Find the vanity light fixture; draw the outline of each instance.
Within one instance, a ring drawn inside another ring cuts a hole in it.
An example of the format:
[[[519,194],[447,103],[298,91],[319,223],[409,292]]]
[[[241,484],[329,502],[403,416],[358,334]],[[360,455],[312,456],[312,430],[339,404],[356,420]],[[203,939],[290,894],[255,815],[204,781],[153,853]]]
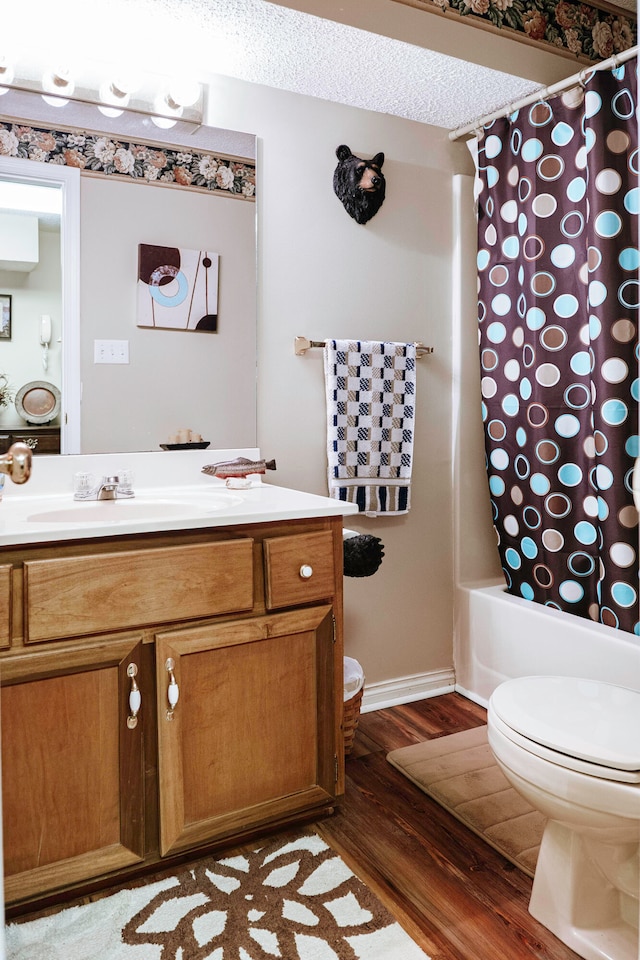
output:
[[[48,105],[62,107],[70,102],[94,105],[107,117],[117,117],[126,111],[151,117],[158,126],[171,127],[178,121],[198,126],[202,124],[204,112],[204,84],[192,80],[178,81],[170,76],[144,72],[137,73],[114,63],[74,62],[72,71],[66,67],[45,65],[36,59],[18,58],[15,64],[8,54],[0,52],[0,94],[12,91],[39,94]]]

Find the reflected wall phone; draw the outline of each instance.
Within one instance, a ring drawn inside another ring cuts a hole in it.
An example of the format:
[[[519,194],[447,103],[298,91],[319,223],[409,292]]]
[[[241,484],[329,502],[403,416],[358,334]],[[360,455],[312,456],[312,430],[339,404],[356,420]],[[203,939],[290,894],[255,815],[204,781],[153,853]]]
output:
[[[40,326],[40,343],[43,347],[42,354],[42,362],[45,372],[48,368],[48,349],[51,339],[52,332],[51,327],[51,319],[50,315],[41,315]]]
[[[40,323],[40,345],[48,345],[50,344],[52,332],[51,327],[51,317],[48,315],[42,315]]]

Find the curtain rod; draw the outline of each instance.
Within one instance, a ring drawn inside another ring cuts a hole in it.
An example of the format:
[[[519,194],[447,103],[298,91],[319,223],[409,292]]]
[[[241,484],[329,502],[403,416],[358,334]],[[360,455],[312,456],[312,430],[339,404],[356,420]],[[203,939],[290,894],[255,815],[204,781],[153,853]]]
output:
[[[622,63],[637,55],[638,51],[637,45],[585,69],[565,79],[546,87],[540,89],[520,100],[508,105],[469,124],[449,132],[448,137],[452,142],[468,134],[475,134],[486,124],[492,121],[508,115],[539,100],[543,100],[580,83],[591,73],[596,71],[616,68]]]

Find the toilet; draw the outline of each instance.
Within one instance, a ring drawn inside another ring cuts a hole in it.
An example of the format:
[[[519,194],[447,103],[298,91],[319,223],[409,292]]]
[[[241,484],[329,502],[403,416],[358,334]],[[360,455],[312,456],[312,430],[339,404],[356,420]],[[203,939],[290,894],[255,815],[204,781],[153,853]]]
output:
[[[638,931],[639,918],[640,776],[640,692],[620,686],[581,678],[531,676],[505,681],[492,693],[488,708],[488,740],[493,753],[508,781],[530,804],[548,818],[539,852],[529,909],[533,916],[585,960],[638,960],[640,954]]]

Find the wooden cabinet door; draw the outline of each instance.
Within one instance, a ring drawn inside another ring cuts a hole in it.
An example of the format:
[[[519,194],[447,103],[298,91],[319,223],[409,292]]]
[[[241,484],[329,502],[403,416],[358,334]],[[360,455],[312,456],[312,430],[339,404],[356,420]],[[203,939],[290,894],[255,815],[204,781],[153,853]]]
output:
[[[142,644],[138,636],[72,647],[67,645],[8,658],[2,662],[1,723],[5,897],[8,902],[21,900],[135,863],[144,857],[142,725],[145,693],[152,687],[153,677],[145,684],[140,674]],[[137,667],[136,681],[142,694],[142,710],[135,720],[129,719],[131,680],[127,673],[130,663]]]
[[[160,848],[163,855],[279,821],[303,811],[329,805],[335,797],[336,767],[336,731],[335,648],[332,606],[325,605],[272,615],[160,634],[156,636],[160,812]],[[172,710],[168,697],[169,684],[180,695]]]

